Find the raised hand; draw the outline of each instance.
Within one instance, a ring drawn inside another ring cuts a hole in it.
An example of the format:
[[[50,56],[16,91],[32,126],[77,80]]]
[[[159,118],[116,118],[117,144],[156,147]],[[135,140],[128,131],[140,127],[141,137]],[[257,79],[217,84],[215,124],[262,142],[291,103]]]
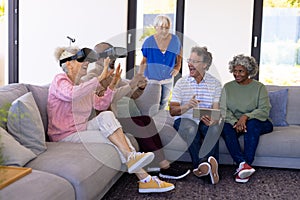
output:
[[[108,57],[104,59],[104,68],[102,72],[98,78],[99,83],[101,84],[101,82],[105,79],[109,77],[113,74],[114,70],[108,70],[109,65],[110,61],[110,58]]]
[[[109,89],[114,89],[120,80],[121,78],[122,69],[121,68],[120,63],[119,63],[116,69],[115,74],[114,74],[111,82],[109,86],[111,88]]]
[[[135,74],[133,78],[131,79],[133,80],[130,80],[129,84],[132,89],[137,88],[135,87],[145,88],[147,84],[147,81],[145,77],[141,74]]]
[[[200,101],[195,98],[196,96],[197,95],[193,95],[193,96],[189,101],[187,104],[188,108],[192,108],[197,107]]]

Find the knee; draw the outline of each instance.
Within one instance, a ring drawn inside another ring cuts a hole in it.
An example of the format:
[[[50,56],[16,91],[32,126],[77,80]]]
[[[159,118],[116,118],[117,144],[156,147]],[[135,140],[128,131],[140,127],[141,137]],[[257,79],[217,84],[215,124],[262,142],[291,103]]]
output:
[[[246,127],[254,127],[259,126],[259,120],[255,119],[250,119],[251,120],[248,120],[246,125],[248,126]]]
[[[113,121],[118,121],[115,116],[113,112],[111,111],[106,111],[99,113],[96,117],[97,121],[103,123],[107,123]]]
[[[221,133],[224,139],[225,138],[230,137],[230,136],[235,135],[236,135],[236,132],[232,125],[228,123],[225,123],[223,127],[222,133]]]

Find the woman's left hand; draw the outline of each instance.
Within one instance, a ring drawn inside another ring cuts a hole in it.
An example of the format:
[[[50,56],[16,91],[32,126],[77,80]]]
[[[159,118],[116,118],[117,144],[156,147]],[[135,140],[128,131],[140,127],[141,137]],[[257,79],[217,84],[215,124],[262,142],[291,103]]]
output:
[[[238,133],[245,132],[247,132],[246,125],[247,119],[248,121],[248,116],[246,115],[242,115],[237,122],[233,127],[234,128],[235,128]]]
[[[116,69],[115,74],[114,73],[113,78],[109,86],[109,88],[113,90],[116,86],[120,80],[121,78],[122,69],[120,68],[120,64],[119,64]]]
[[[174,77],[180,72],[176,69],[173,69],[171,73],[171,76]]]
[[[98,77],[98,80],[100,84],[101,82],[101,81],[107,78],[113,74],[114,70],[110,70],[109,72],[108,67],[110,62],[110,58],[108,57],[104,59],[104,68],[102,72]]]

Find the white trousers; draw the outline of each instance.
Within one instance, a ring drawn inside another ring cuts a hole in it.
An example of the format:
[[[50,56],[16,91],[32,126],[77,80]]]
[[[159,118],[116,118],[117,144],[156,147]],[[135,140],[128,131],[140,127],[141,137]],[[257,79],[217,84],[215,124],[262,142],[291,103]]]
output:
[[[114,133],[117,129],[122,128],[119,122],[111,111],[105,111],[98,114],[98,115],[88,122],[86,131],[82,131],[74,133],[63,139],[61,141],[65,142],[84,143],[105,143],[113,145],[117,150],[120,156],[121,162],[126,164],[127,160],[127,159],[119,149],[118,147],[111,142],[108,138],[108,137]],[[135,152],[135,149],[125,134],[125,136],[126,140],[130,149]]]

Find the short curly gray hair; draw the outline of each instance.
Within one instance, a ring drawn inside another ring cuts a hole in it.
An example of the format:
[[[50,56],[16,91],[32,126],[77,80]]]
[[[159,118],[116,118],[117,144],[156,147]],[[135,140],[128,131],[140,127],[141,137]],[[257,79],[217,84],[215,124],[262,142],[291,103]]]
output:
[[[211,51],[210,53],[204,45],[204,47],[194,46],[196,47],[192,47],[191,52],[192,53],[194,52],[195,53],[199,56],[202,56],[203,60],[204,63],[207,64],[206,69],[206,71],[209,70],[210,66],[211,66],[213,57],[212,56]]]
[[[257,74],[258,70],[258,65],[254,57],[250,56],[246,56],[242,54],[241,54],[234,56],[232,61],[229,62],[229,69],[230,73],[233,73],[234,68],[237,66],[243,66],[245,67],[247,71],[249,76],[252,77],[253,77]]]

